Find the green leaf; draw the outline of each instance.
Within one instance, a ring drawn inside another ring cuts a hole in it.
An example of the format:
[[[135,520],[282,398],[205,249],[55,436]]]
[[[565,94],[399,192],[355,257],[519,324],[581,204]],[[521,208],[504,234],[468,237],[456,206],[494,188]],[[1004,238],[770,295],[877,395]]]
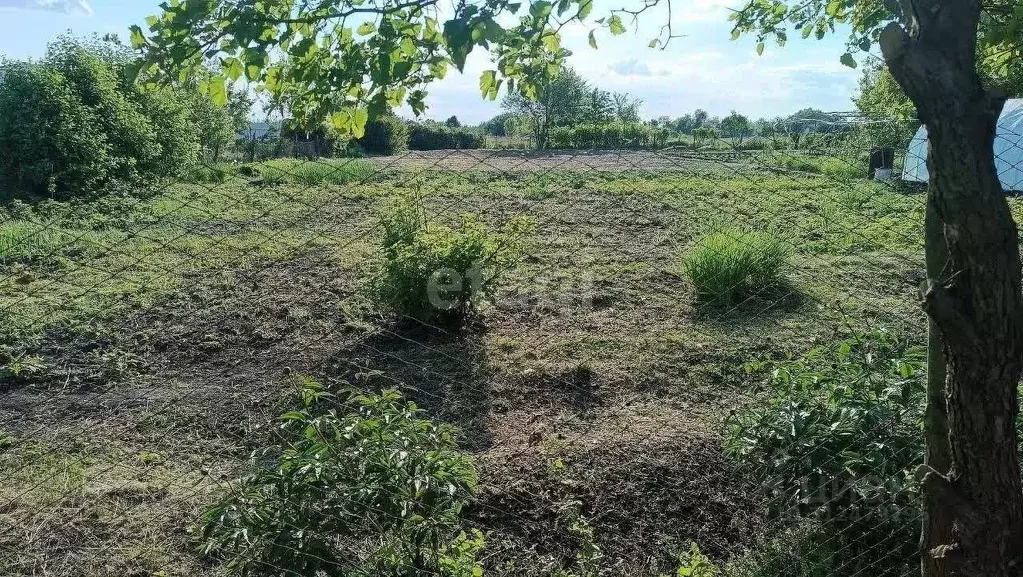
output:
[[[765,47],[765,46],[764,42],[759,42],[756,46],[756,51],[758,55],[762,55],[764,51]]]
[[[354,113],[351,127],[353,136],[357,138],[362,138],[365,133],[365,128],[369,118],[368,110],[363,108],[358,108]]]
[[[141,29],[137,25],[133,25],[130,29],[131,30],[130,41],[132,48],[138,50],[145,46],[146,40],[144,35]]]
[[[850,68],[857,68],[857,62],[851,54],[847,52],[841,56],[840,61],[842,64]]]
[[[214,76],[209,83],[209,94],[216,105],[221,106],[225,106],[228,102],[228,95],[226,85],[225,78],[221,76]]]
[[[652,49],[657,47],[659,44],[659,40],[657,39],[653,39],[648,43],[648,47]]]
[[[579,9],[577,14],[578,20],[584,20],[591,13],[593,6],[593,0],[580,0],[579,5]]]
[[[236,58],[230,58],[225,60],[222,67],[226,76],[232,81],[237,81],[242,75],[244,71],[243,63]]]
[[[359,26],[356,30],[357,34],[364,36],[371,34],[376,31],[376,27],[373,23],[369,22],[365,22]]]
[[[588,37],[588,41],[591,48],[596,49],[597,49],[597,43],[595,37],[594,31],[592,29],[589,33]]]
[[[547,49],[552,52],[557,52],[560,47],[560,40],[556,33],[551,32],[546,34],[542,37],[542,41]]]
[[[496,99],[498,89],[498,85],[496,71],[492,70],[487,70],[482,73],[480,77],[479,84],[481,93],[484,98],[492,100]]]
[[[620,35],[626,33],[626,29],[619,16],[614,14],[609,20],[608,27],[612,34],[616,35]]]

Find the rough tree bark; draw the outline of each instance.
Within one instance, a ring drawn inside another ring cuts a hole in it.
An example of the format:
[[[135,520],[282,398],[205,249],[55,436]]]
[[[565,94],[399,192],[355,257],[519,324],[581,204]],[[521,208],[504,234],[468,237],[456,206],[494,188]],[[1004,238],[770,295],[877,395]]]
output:
[[[924,418],[925,443],[926,449],[924,463],[928,469],[946,475],[951,468],[945,382],[947,374],[940,329],[932,319],[928,328],[927,374],[927,403]],[[923,515],[921,537],[921,572],[924,577],[947,577],[949,573],[943,561],[928,554],[932,549],[951,542],[953,537],[953,521],[951,515],[930,491],[923,494]],[[927,278],[938,279],[947,276],[948,254],[944,236],[944,227],[932,198],[927,200],[925,218],[925,253]]]
[[[984,89],[976,70],[975,49],[981,6],[976,0],[904,0],[902,25],[891,23],[882,33],[881,48],[893,76],[915,104],[929,135],[929,199],[942,222],[950,265],[941,277],[928,280],[922,294],[922,305],[941,332],[947,368],[946,391],[951,469],[946,473],[924,467],[920,472],[926,494],[955,521],[954,540],[934,548],[928,553],[943,562],[945,570],[972,576],[999,577],[1018,576],[1023,566],[1023,500],[1015,428],[1018,405],[1016,389],[1023,363],[1023,301],[1017,231],[1003,194],[994,163],[993,146],[996,125],[1005,97]]]

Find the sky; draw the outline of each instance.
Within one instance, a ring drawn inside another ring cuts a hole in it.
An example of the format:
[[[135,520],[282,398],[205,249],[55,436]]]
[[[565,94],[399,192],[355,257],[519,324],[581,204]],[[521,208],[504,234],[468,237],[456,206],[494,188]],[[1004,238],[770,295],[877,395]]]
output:
[[[665,49],[649,49],[648,42],[655,37],[666,16],[652,13],[624,36],[612,37],[606,31],[598,32],[598,49],[589,48],[587,37],[590,27],[577,22],[563,30],[563,45],[573,52],[568,63],[595,85],[609,91],[625,91],[642,100],[641,115],[647,119],[662,116],[676,117],[701,107],[714,115],[726,115],[733,109],[754,118],[787,115],[807,106],[829,111],[850,111],[859,73],[840,64],[845,35],[841,33],[823,40],[792,40],[783,49],[769,44],[762,57],[756,54],[753,38],[730,39],[729,8],[739,8],[744,0],[673,0],[673,30],[682,37],[674,38]],[[158,11],[159,0],[0,0],[0,56],[17,59],[41,57],[49,40],[68,30],[78,35],[115,33],[127,40],[129,26]],[[440,120],[456,114],[463,123],[479,123],[500,112],[500,101],[484,101],[478,91],[479,74],[492,66],[485,51],[472,53],[463,74],[452,73],[430,88],[427,117]],[[611,6],[610,0],[595,0],[594,15]],[[615,0],[617,8],[640,0]]]

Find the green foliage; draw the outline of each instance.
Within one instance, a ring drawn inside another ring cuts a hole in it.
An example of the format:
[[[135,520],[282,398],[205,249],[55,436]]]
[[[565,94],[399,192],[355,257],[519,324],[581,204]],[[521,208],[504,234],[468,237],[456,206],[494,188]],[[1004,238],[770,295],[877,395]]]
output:
[[[781,270],[787,261],[789,250],[781,239],[769,232],[744,232],[736,230],[722,230],[701,239],[682,259],[682,270],[695,287],[699,300],[723,306],[727,306],[774,288],[781,282]]]
[[[486,143],[483,135],[477,130],[466,128],[453,128],[448,125],[426,122],[428,123],[412,123],[409,127],[410,134],[408,144],[409,148],[413,150],[478,149],[484,147]]]
[[[680,556],[679,561],[679,566],[674,577],[718,577],[721,573],[720,569],[712,562],[712,560],[702,553],[697,543],[693,542],[691,545],[690,550]]]
[[[327,159],[311,160],[279,159],[264,162],[250,167],[262,180],[264,184],[280,184],[321,185],[330,184],[337,185],[365,181],[374,175],[376,170],[372,164],[365,161],[350,159],[337,160]]]
[[[373,154],[392,155],[407,151],[409,147],[410,130],[407,124],[395,116],[383,116],[366,124],[364,135],[358,139],[359,145],[367,152]]]
[[[483,546],[481,533],[466,534],[461,530],[460,510],[475,490],[478,479],[472,459],[457,452],[454,429],[422,418],[420,410],[392,389],[373,396],[347,390],[336,396],[313,381],[302,381],[290,408],[276,418],[278,444],[253,451],[246,475],[223,488],[218,502],[202,516],[199,529],[204,539],[203,551],[226,557],[228,567],[244,575],[276,575],[284,573],[311,577],[322,574],[407,577],[426,574],[455,577],[477,576],[482,572],[473,560]]]
[[[572,149],[619,149],[660,148],[666,145],[671,135],[670,130],[653,128],[648,125],[636,122],[624,123],[613,122],[600,125],[582,124],[570,127],[558,127],[551,130],[550,137],[550,144],[553,148]]]
[[[536,222],[532,218],[518,216],[510,220],[501,234],[492,232],[475,215],[463,214],[458,229],[427,222],[421,204],[412,198],[399,199],[383,220],[385,265],[379,293],[382,302],[399,314],[430,323],[451,323],[460,321],[473,312],[481,301],[494,293],[500,274],[515,266],[521,258],[525,237],[535,232]]]
[[[743,138],[751,132],[752,128],[749,119],[745,116],[740,114],[733,110],[730,114],[721,120],[721,131],[726,136],[738,138],[740,145]]]
[[[204,130],[218,130],[218,122],[229,117],[225,109],[213,105],[193,87],[145,87],[134,81],[131,55],[122,47],[109,41],[82,41],[64,35],[51,44],[42,62],[5,62],[5,80],[0,86],[0,179],[8,195],[79,197],[144,185],[156,178],[185,175],[198,164]],[[229,126],[218,138],[234,139]]]
[[[383,1],[369,5],[349,0],[331,0],[317,3],[213,2],[186,2],[161,4],[162,12],[147,19],[145,32],[139,25],[132,28],[131,44],[145,54],[149,65],[145,71],[177,78],[179,74],[200,73],[208,60],[219,62],[218,76],[205,83],[217,102],[227,102],[226,83],[244,77],[285,107],[290,108],[304,127],[328,119],[337,129],[360,137],[366,122],[404,104],[418,114],[423,113],[429,83],[444,78],[451,64],[462,71],[469,53],[476,48],[490,50],[496,68],[482,72],[479,88],[484,97],[494,99],[502,87],[531,99],[542,93],[542,85],[557,76],[569,51],[561,47],[560,30],[565,20],[586,20],[593,8],[592,0],[566,0],[517,3],[460,4],[440,21],[431,2]],[[614,35],[625,31],[620,15],[597,21]]]
[[[829,577],[839,574],[840,569],[849,569],[835,551],[842,546],[833,540],[833,533],[829,533],[817,522],[809,520],[800,522],[796,526],[768,539],[764,539],[753,549],[731,561],[725,566],[723,572],[726,577]]]
[[[926,356],[924,348],[910,345],[880,330],[813,349],[803,356],[776,363],[752,363],[746,367],[751,374],[767,373],[768,405],[730,417],[725,451],[747,467],[762,484],[780,518],[806,516],[824,523],[847,567],[872,562],[880,574],[899,575],[915,564],[918,505],[909,470],[921,462],[923,445],[920,425],[926,392],[924,371]]]

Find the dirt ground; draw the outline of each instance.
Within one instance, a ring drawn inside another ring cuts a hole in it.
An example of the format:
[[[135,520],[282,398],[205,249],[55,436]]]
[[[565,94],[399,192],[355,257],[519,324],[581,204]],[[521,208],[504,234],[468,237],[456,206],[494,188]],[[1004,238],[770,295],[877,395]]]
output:
[[[317,239],[275,255],[221,267],[188,269],[176,286],[147,306],[131,306],[105,317],[48,329],[32,344],[8,343],[8,354],[37,356],[41,370],[6,378],[0,389],[0,468],[10,478],[0,495],[0,566],[7,575],[211,575],[219,572],[212,560],[198,556],[189,528],[219,483],[233,478],[245,457],[265,439],[275,405],[295,375],[307,375],[336,386],[370,370],[383,372],[362,387],[398,385],[431,416],[460,426],[463,448],[476,457],[481,473],[481,493],[468,512],[469,522],[487,531],[486,567],[497,574],[542,575],[569,566],[580,545],[564,524],[564,503],[578,500],[602,551],[606,574],[645,575],[674,570],[675,555],[694,541],[716,561],[738,555],[765,533],[766,522],[758,496],[721,452],[723,417],[755,399],[742,363],[806,348],[842,332],[849,309],[832,305],[852,290],[867,322],[915,326],[920,316],[904,293],[919,266],[911,257],[802,255],[789,273],[796,290],[759,295],[726,310],[701,307],[678,271],[679,252],[719,210],[691,204],[684,187],[669,187],[662,195],[611,192],[614,181],[558,179],[518,189],[525,171],[661,171],[678,167],[680,162],[660,153],[588,154],[467,151],[410,154],[400,159],[373,159],[379,168],[428,169],[452,175],[427,180],[427,212],[450,221],[459,212],[478,212],[496,227],[518,213],[536,217],[539,231],[522,266],[509,272],[495,303],[464,333],[399,322],[376,310],[368,295],[379,241],[375,220],[387,199],[367,192],[324,188],[323,196],[295,221]],[[244,225],[273,241],[294,223],[260,218]],[[187,225],[205,236],[222,229],[228,215],[219,211]],[[469,184],[456,174],[467,167],[511,174]],[[413,186],[398,176],[387,187]]]

